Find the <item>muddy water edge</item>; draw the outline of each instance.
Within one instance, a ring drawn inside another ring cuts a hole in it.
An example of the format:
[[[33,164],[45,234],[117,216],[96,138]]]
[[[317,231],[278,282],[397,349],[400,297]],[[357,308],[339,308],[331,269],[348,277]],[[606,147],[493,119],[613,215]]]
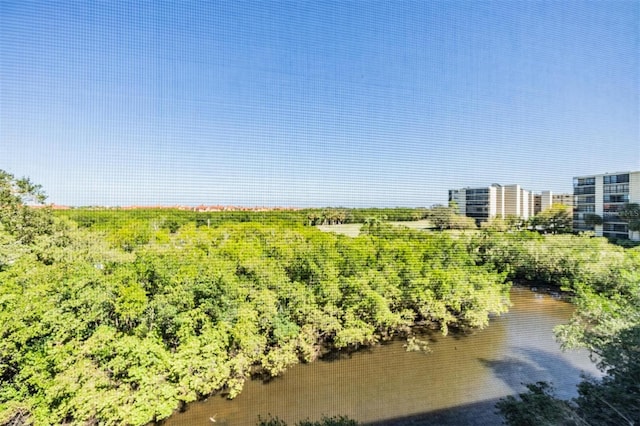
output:
[[[488,327],[469,334],[443,336],[433,332],[420,338],[430,341],[431,353],[406,352],[405,341],[399,340],[345,355],[294,366],[280,376],[266,383],[258,380],[248,381],[240,395],[232,401],[218,396],[189,404],[183,412],[178,413],[161,423],[166,426],[215,424],[224,425],[255,425],[260,417],[276,416],[292,425],[298,421],[307,419],[316,420],[323,416],[344,415],[366,424],[415,425],[427,424],[452,425],[482,425],[501,424],[501,419],[495,412],[494,404],[499,398],[524,391],[524,384],[543,380],[552,382],[561,397],[573,397],[582,372],[598,376],[598,372],[585,351],[562,352],[551,331],[554,326],[567,322],[573,311],[572,305],[546,294],[534,292],[524,287],[514,286],[511,291],[512,307],[508,313],[493,319]]]

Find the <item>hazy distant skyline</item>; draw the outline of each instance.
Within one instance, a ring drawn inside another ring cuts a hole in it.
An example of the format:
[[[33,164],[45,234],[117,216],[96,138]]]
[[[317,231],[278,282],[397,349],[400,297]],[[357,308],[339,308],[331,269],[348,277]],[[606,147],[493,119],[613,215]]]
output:
[[[517,183],[533,191],[571,192],[572,176],[640,169],[640,1],[314,1],[148,2],[32,2],[0,1],[0,168],[42,184],[52,203],[71,205],[194,205],[199,204],[289,206],[425,206],[445,202],[448,188]]]

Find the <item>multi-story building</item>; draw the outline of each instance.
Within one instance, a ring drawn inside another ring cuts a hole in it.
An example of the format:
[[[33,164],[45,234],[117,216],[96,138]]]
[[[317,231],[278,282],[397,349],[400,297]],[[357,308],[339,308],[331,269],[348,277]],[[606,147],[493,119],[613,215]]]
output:
[[[552,195],[551,191],[543,191],[542,193],[534,195],[534,214],[537,214],[542,211],[545,210],[551,206],[553,202]]]
[[[534,215],[534,195],[529,191],[521,188],[520,185],[505,185],[493,184],[488,187],[453,189],[449,191],[449,202],[455,202],[458,207],[459,213],[475,219],[478,224],[496,216],[505,217],[511,215],[527,219]]]
[[[573,209],[574,203],[574,194],[555,194],[551,191],[543,191],[539,194],[535,194],[534,209],[534,214],[537,214],[549,208],[553,205],[560,204],[564,205]]]
[[[629,172],[608,173],[596,175],[575,177],[573,179],[575,201],[573,226],[575,231],[595,231],[596,236],[620,238],[640,239],[639,232],[629,232],[627,222],[619,217],[618,212],[628,203],[640,203],[640,171]],[[588,215],[597,215],[603,220],[601,225],[588,224]]]
[[[575,198],[573,194],[552,194],[552,203],[553,205],[557,204],[561,204],[572,208],[573,209],[575,202]]]

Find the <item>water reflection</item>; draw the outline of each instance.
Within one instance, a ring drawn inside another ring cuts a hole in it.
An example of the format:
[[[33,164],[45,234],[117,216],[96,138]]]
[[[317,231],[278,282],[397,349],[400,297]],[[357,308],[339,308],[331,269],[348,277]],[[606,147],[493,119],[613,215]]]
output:
[[[240,396],[231,401],[216,396],[190,405],[184,413],[175,414],[165,425],[206,424],[213,415],[218,425],[254,425],[259,416],[274,415],[290,423],[304,419],[317,419],[324,415],[346,415],[359,421],[379,424],[500,424],[501,420],[494,412],[494,403],[501,397],[522,391],[525,383],[544,380],[553,382],[562,397],[573,395],[581,372],[598,374],[585,351],[562,353],[551,332],[555,325],[565,322],[571,314],[572,307],[564,302],[520,288],[513,288],[511,297],[513,305],[509,313],[493,320],[487,329],[463,336],[430,335],[432,350],[430,354],[406,352],[402,342],[394,342],[351,354],[333,362],[323,361],[293,367],[283,375],[267,383],[256,381],[248,382]]]

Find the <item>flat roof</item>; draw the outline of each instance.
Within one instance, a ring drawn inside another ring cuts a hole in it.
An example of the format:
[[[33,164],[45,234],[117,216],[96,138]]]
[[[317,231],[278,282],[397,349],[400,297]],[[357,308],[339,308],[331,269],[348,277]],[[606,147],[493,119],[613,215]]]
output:
[[[608,172],[597,174],[578,176],[574,176],[573,179],[585,178],[601,176],[613,175],[626,174],[633,174],[640,173],[640,171],[618,171],[616,172]]]

